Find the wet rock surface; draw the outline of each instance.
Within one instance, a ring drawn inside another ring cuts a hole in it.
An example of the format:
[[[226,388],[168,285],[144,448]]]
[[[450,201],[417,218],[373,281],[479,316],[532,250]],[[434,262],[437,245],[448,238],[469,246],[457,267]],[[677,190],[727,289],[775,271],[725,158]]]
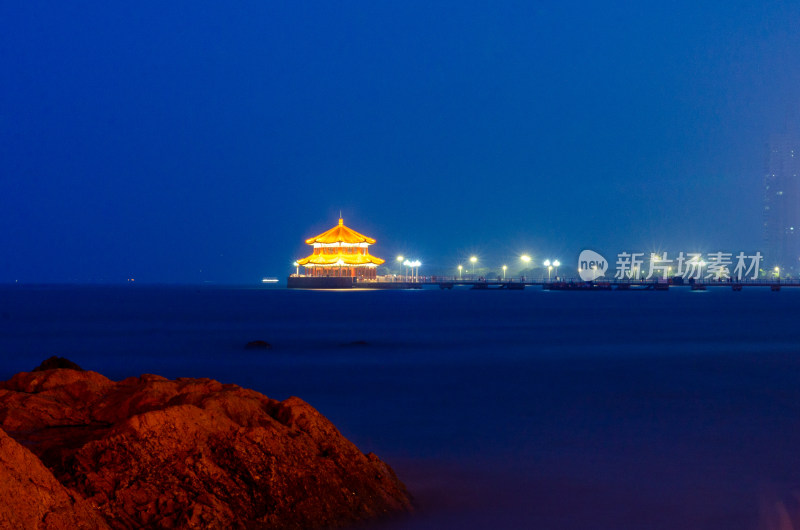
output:
[[[207,379],[168,379],[150,374],[114,382],[94,372],[59,369],[20,373],[0,385],[0,426],[9,436],[0,438],[0,447],[26,452],[50,477],[54,493],[52,514],[75,513],[83,525],[65,524],[64,528],[140,528],[330,528],[413,509],[407,492],[390,467],[373,454],[365,454],[343,437],[327,419],[298,397],[279,402],[253,391]],[[0,503],[0,526],[13,510],[10,504]],[[72,502],[76,509],[62,509]]]

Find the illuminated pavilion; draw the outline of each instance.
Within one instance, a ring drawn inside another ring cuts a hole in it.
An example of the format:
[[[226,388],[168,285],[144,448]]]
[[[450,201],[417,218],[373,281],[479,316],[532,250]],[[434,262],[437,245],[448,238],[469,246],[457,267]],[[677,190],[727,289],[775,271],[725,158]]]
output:
[[[371,280],[376,280],[376,267],[383,264],[385,260],[370,255],[368,247],[376,241],[351,229],[343,224],[343,219],[339,218],[338,225],[315,237],[305,240],[306,244],[313,245],[313,253],[308,257],[297,260],[298,265],[305,267],[307,276],[318,277],[348,277]]]

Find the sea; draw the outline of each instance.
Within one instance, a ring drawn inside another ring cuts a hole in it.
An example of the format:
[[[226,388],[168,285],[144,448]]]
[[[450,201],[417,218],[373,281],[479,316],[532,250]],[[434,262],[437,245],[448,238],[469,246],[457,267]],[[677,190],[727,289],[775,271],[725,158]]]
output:
[[[740,293],[725,287],[696,291],[674,286],[667,292],[553,292],[534,287],[519,291],[475,291],[467,288],[384,291],[331,291],[289,290],[278,287],[168,286],[0,286],[0,381],[58,354],[115,380],[150,372],[168,377],[206,377],[251,388],[279,400],[297,395],[318,409],[364,452],[373,452],[390,464],[415,498],[414,515],[382,521],[368,528],[385,529],[525,528],[551,530],[791,530],[800,529],[800,288],[746,288]],[[270,342],[270,350],[244,349],[248,341]]]

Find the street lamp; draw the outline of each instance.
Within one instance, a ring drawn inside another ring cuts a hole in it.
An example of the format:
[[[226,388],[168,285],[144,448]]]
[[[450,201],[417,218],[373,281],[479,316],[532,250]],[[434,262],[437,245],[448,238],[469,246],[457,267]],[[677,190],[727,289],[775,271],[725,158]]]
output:
[[[502,266],[503,272],[503,278],[505,281],[506,275],[507,266],[505,265]]]
[[[472,274],[474,278],[474,270],[475,264],[477,261],[477,257],[473,256],[471,256],[470,259],[469,259],[472,264]]]
[[[463,279],[462,278],[462,265],[459,264],[458,266],[459,276],[459,280]]]
[[[523,269],[527,268],[527,265],[531,262],[532,258],[528,255],[524,254],[520,256],[521,261],[524,263],[523,268]],[[521,280],[525,277],[521,275]]]
[[[559,261],[557,260],[556,259],[553,263],[553,265],[555,268],[556,279],[558,280],[558,267],[561,265]]]
[[[419,260],[409,261],[411,260],[405,260],[402,264],[411,269],[411,281],[414,282],[418,281],[418,270],[421,263]],[[416,270],[416,280],[415,277],[415,268]]]
[[[404,260],[404,256],[400,255],[399,254],[396,258],[396,262],[397,260],[398,264],[401,264]],[[402,273],[402,268],[400,270]]]
[[[293,264],[296,268],[296,276],[299,276],[299,263],[296,261],[294,261]]]
[[[777,265],[774,269],[776,277],[779,282],[780,279],[780,269]]]
[[[419,267],[422,263],[418,260],[408,261],[408,266],[411,267],[412,282],[418,282],[419,280],[418,273]]]
[[[548,259],[543,262],[543,264],[548,270],[548,281],[550,281],[551,277],[552,266],[550,260]]]

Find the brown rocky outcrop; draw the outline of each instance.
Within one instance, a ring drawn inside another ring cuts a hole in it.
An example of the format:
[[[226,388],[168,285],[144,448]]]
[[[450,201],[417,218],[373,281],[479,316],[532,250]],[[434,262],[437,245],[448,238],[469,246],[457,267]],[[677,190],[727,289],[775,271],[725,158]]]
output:
[[[412,508],[406,491],[391,469],[373,454],[363,454],[324,417],[297,397],[278,402],[251,390],[206,379],[168,379],[150,374],[114,382],[95,372],[57,369],[18,374],[0,385],[0,427],[38,457],[78,507],[92,506],[112,528],[156,527],[167,528],[329,528]],[[0,512],[12,511],[3,502]],[[0,443],[15,443],[2,437]]]
[[[57,528],[92,529],[108,529],[107,525],[101,516],[82,498],[59,483],[53,475],[35,455],[0,430],[0,510],[0,528],[41,529]]]

